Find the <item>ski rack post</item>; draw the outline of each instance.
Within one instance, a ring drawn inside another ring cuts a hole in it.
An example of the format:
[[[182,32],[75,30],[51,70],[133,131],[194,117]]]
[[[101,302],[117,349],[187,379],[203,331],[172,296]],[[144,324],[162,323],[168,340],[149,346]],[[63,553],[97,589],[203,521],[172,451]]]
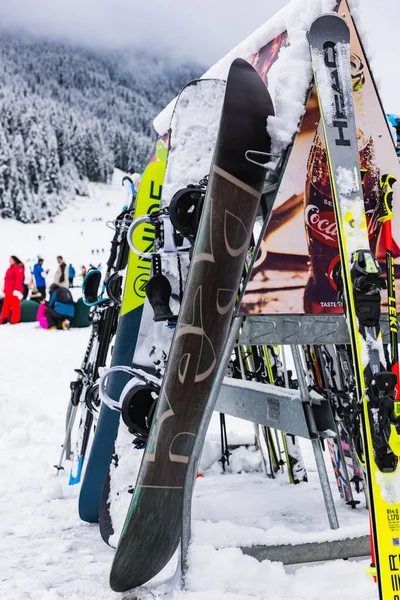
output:
[[[292,347],[292,351],[299,383],[299,390],[295,390],[278,387],[272,384],[262,384],[246,381],[245,386],[238,386],[237,380],[226,378],[219,394],[216,410],[235,417],[251,421],[307,439],[311,440],[321,485],[321,489],[324,500],[331,529],[337,529],[339,526],[320,443],[321,438],[328,438],[334,431],[334,419],[329,401],[315,392],[311,396],[308,389],[297,345]],[[239,341],[242,343],[242,332]]]
[[[339,524],[331,490],[322,451],[319,437],[313,437],[311,440],[322,491],[327,513],[331,529],[339,529]],[[309,400],[310,399],[299,349],[297,345],[291,345],[293,359],[298,380],[300,394],[311,429],[317,430],[314,414],[310,407]]]
[[[285,429],[298,436],[311,439],[321,483],[321,487],[331,528],[335,529],[339,526],[320,446],[320,438],[328,435],[323,431],[332,427],[333,416],[328,401],[314,393],[311,399],[307,387],[297,344],[349,344],[349,335],[344,316],[336,314],[326,315],[278,315],[235,317],[229,335],[223,357],[219,366],[218,379],[210,395],[204,417],[188,466],[183,497],[181,548],[180,558],[181,580],[184,589],[188,563],[188,553],[191,535],[191,503],[196,474],[205,436],[212,413],[215,409],[226,414],[253,421],[262,422],[271,427]],[[260,384],[246,380],[247,398],[243,401],[243,390],[226,378],[221,386],[231,354],[237,341],[238,332],[241,327],[240,344],[291,344],[299,384],[299,391],[280,388],[274,398],[274,385],[262,384],[264,392],[258,391]],[[252,548],[240,548],[243,552],[262,560],[266,559],[283,561],[285,565],[312,559],[316,551],[327,560],[363,556],[369,554],[369,536],[362,536],[353,540],[341,540],[336,545],[319,543],[309,544],[308,559],[294,546],[259,546]],[[389,341],[389,319],[384,315],[381,321],[384,342]],[[273,415],[278,403],[280,416],[278,422]],[[295,397],[300,395],[302,402],[294,402]]]
[[[191,503],[197,468],[210,418],[214,409],[220,412],[285,431],[311,440],[329,522],[332,529],[337,529],[339,525],[321,448],[321,439],[329,437],[328,429],[334,430],[334,418],[329,401],[315,393],[309,394],[301,360],[298,345],[339,344],[350,344],[350,339],[347,325],[344,315],[336,314],[311,315],[301,314],[247,315],[239,312],[234,318],[215,384],[211,392],[192,454],[189,460],[183,494],[180,566],[182,587],[185,588],[185,577],[188,566],[188,555],[191,533]],[[263,392],[258,383],[246,381],[246,397],[244,401],[244,390],[227,378],[223,381],[229,359],[236,343],[240,328],[240,345],[291,345],[299,383],[299,390],[278,389],[272,384],[262,384]],[[324,560],[365,556],[369,554],[369,536],[365,535],[357,538],[324,543],[310,543],[305,555],[295,546],[259,546],[252,548],[240,548],[243,552],[261,560],[267,559],[282,561],[286,564],[311,561],[317,552]],[[390,341],[389,319],[386,314],[381,317],[381,328],[384,344]],[[279,419],[276,418],[276,407],[279,407]],[[243,288],[248,284],[247,276]]]

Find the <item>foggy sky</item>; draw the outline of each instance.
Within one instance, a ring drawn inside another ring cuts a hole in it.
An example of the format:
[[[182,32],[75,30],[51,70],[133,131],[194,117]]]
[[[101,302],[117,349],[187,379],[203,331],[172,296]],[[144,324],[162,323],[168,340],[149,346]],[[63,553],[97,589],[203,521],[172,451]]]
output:
[[[0,25],[4,27],[20,27],[34,33],[58,38],[63,37],[83,43],[112,47],[118,47],[130,45],[165,46],[179,50],[181,58],[197,59],[207,66],[214,62],[286,4],[288,0],[0,0]]]
[[[166,47],[180,59],[198,60],[206,68],[216,61],[286,4],[289,0],[0,0],[0,26],[8,28],[19,28],[33,33],[95,46],[109,47],[144,46],[148,49]],[[380,86],[386,111],[400,113],[400,72],[397,54],[397,31],[400,19],[400,0],[359,0],[363,14],[368,36],[367,45],[374,57],[372,64],[374,74]]]

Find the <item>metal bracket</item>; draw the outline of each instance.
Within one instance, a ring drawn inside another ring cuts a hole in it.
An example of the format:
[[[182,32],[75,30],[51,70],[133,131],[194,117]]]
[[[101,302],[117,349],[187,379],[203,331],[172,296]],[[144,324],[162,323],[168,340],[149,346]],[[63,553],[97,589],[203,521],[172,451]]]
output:
[[[336,314],[317,315],[299,314],[278,314],[274,315],[250,315],[246,317],[240,339],[241,344],[343,344],[350,344],[348,328],[344,315]],[[390,342],[389,320],[387,315],[383,315],[381,319],[381,330],[384,344]]]
[[[247,150],[245,153],[245,157],[247,161],[274,173],[276,172],[280,161],[275,162],[271,159],[280,159],[281,155],[279,154],[275,154],[253,150]],[[267,158],[269,162],[261,162],[255,159],[255,158],[251,158],[252,154],[255,157],[257,156],[261,158]]]
[[[310,405],[312,412],[318,413],[315,417],[315,422],[323,424],[324,429],[319,431],[317,427],[310,428],[303,401],[298,390],[282,388],[269,384],[263,384],[255,382],[238,380],[225,377],[223,384],[220,391],[215,409],[225,414],[240,418],[308,439],[314,439],[318,437],[329,437],[328,431],[334,432],[334,424],[332,412],[328,401],[318,394],[314,393],[306,399]]]

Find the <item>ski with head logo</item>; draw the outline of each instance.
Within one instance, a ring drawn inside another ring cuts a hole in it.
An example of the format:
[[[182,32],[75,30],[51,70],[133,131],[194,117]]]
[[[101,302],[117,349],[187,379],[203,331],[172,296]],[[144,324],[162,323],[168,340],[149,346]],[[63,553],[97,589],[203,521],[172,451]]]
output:
[[[342,296],[350,335],[356,390],[356,402],[359,408],[358,417],[362,435],[362,449],[359,457],[365,467],[379,598],[383,600],[400,600],[400,586],[398,574],[400,567],[400,470],[398,458],[400,454],[400,437],[399,433],[400,402],[396,401],[394,392],[397,381],[396,374],[386,369],[380,325],[381,302],[380,293],[385,286],[380,267],[370,249],[361,178],[354,111],[350,62],[350,34],[346,22],[335,13],[328,13],[316,19],[311,25],[308,36],[325,140],[341,261],[341,268],[336,275],[336,282]]]

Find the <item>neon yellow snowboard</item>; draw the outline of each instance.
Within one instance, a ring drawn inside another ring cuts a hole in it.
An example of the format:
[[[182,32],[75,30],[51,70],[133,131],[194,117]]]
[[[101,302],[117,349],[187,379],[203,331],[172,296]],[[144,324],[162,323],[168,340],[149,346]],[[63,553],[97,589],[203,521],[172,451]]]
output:
[[[118,429],[120,413],[111,409],[103,404],[100,413],[94,438],[83,481],[79,499],[79,514],[82,520],[89,522],[98,522],[103,489],[108,473]],[[118,327],[110,366],[119,365],[131,366],[137,340],[145,299],[145,287],[150,273],[151,261],[143,258],[130,251]],[[135,206],[135,219],[159,208],[166,165],[166,160],[151,162],[145,170],[140,183]],[[141,251],[151,251],[155,236],[153,226],[147,223],[137,227],[134,233],[135,246]],[[115,374],[109,378],[108,393],[114,398],[118,398],[127,379],[125,374]]]

